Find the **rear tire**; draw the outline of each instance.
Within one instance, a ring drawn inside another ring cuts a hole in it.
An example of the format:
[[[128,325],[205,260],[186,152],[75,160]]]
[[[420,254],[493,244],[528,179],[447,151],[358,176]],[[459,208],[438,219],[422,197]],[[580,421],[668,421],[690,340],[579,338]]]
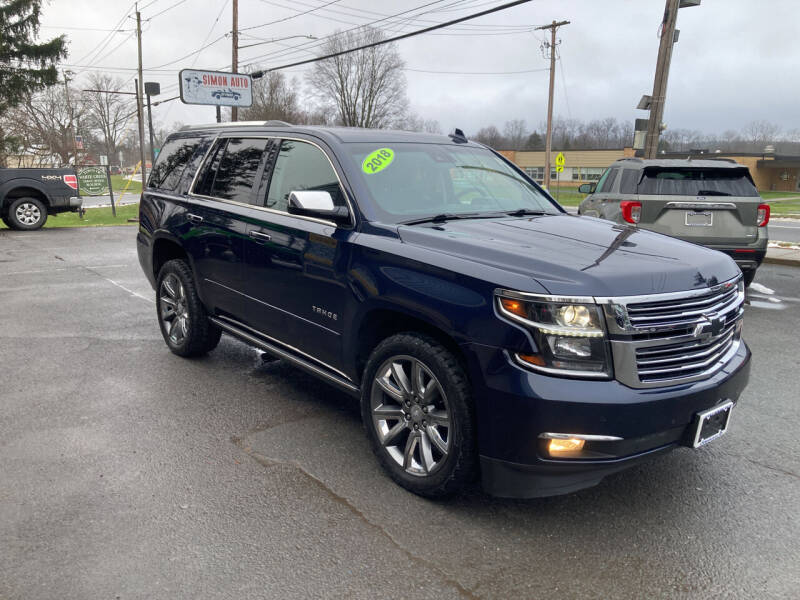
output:
[[[751,270],[745,271],[743,273],[743,280],[745,287],[749,287],[753,283],[756,273],[756,268]]]
[[[46,205],[37,198],[29,197],[23,197],[12,201],[9,207],[5,222],[13,229],[30,231],[40,229],[47,222],[48,213]]]
[[[373,451],[387,474],[397,483],[413,493],[430,498],[444,497],[460,490],[473,479],[477,471],[477,446],[470,384],[457,358],[446,348],[430,337],[414,332],[398,334],[384,340],[372,353],[364,370],[361,402],[362,420]]]
[[[220,341],[221,330],[208,320],[208,316],[197,293],[191,268],[184,260],[174,259],[165,263],[159,273],[157,281],[156,307],[160,328],[165,341],[170,350],[177,355],[184,357],[192,357],[204,355],[215,348]]]

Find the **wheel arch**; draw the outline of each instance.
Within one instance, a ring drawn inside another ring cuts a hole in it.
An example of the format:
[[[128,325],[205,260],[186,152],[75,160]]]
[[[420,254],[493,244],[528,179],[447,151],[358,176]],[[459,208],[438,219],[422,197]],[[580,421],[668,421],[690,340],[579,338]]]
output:
[[[43,202],[46,208],[50,209],[50,202],[48,194],[43,186],[32,180],[26,180],[22,181],[16,180],[0,187],[0,211],[3,215],[11,203],[18,198],[27,197],[33,197]]]
[[[467,359],[461,347],[453,335],[434,323],[420,315],[416,315],[394,307],[375,307],[365,313],[353,331],[351,338],[352,350],[352,366],[357,379],[361,381],[364,369],[371,353],[381,341],[399,333],[410,332],[420,333],[431,337],[453,353],[459,362],[468,378],[468,364]]]
[[[194,273],[194,267],[192,259],[177,239],[170,235],[163,233],[155,235],[152,244],[152,251],[151,266],[154,280],[158,279],[158,274],[163,265],[170,260],[177,259],[181,259],[186,261]]]

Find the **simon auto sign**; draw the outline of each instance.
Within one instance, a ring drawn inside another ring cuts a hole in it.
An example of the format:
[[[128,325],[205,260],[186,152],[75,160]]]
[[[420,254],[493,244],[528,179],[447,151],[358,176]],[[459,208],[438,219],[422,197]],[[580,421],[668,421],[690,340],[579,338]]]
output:
[[[252,105],[252,79],[249,75],[221,72],[184,69],[179,72],[180,96],[183,103],[190,104],[248,107]]]

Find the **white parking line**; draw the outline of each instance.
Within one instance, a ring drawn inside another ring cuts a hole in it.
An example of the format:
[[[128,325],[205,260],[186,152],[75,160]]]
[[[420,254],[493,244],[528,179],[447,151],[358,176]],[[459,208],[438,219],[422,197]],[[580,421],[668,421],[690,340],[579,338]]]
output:
[[[92,267],[86,266],[85,268],[99,277],[130,294],[131,295],[146,301],[150,303],[156,302],[151,298],[144,296],[101,274],[94,270],[102,267]]]
[[[0,274],[5,276],[16,275],[24,275],[57,272],[78,269],[84,267],[83,265],[76,265],[76,266],[48,269],[21,271],[16,271],[5,273],[0,273]],[[119,268],[133,266],[129,264],[117,264],[115,265],[101,265],[93,266],[95,265],[84,266],[87,268],[95,269],[114,268]]]

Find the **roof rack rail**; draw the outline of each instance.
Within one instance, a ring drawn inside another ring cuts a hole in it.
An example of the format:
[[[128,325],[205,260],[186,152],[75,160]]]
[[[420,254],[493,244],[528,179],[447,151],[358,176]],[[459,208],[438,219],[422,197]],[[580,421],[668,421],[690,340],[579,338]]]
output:
[[[622,161],[627,161],[644,162],[642,158],[636,157],[623,157],[619,159],[617,159],[617,162]]]
[[[187,125],[181,128],[181,131],[195,129],[200,129],[234,127],[251,127],[255,126],[284,127],[290,127],[292,124],[279,120],[268,120],[264,121],[247,121],[225,122],[205,124]]]
[[[711,160],[727,162],[735,164],[739,164],[735,159],[727,157],[712,157],[710,158],[705,159],[707,160]]]

